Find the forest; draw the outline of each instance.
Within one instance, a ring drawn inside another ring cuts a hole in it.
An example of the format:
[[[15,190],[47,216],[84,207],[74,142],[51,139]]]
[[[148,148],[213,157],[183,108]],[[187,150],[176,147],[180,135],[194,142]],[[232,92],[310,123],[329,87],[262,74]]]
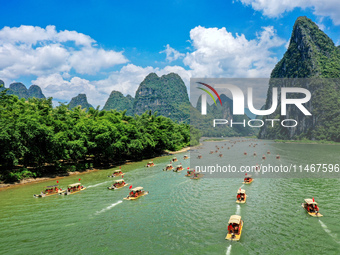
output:
[[[81,171],[97,165],[110,165],[127,160],[140,160],[144,158],[149,158],[163,154],[167,150],[174,151],[190,145],[190,130],[191,128],[194,143],[198,143],[200,133],[186,124],[179,124],[163,116],[157,116],[157,112],[148,111],[140,115],[127,116],[125,111],[118,111],[112,110],[108,111],[91,108],[87,111],[79,107],[68,109],[67,105],[63,104],[53,108],[52,98],[42,99],[33,98],[25,99],[20,99],[16,96],[7,94],[4,89],[0,94],[0,180],[7,182],[15,181],[25,178],[45,176],[51,174],[72,171]]]

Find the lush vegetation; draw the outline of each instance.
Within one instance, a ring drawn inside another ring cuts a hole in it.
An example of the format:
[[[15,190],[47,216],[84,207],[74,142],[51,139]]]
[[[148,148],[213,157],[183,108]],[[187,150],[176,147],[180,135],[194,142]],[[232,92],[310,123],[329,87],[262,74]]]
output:
[[[150,109],[154,112],[157,111],[161,115],[168,117],[173,120],[179,122],[189,123],[190,113],[190,104],[186,86],[180,76],[174,73],[172,73],[159,77],[154,73],[150,73],[142,82],[136,92],[133,104],[133,110],[135,114],[142,114],[146,109]]]
[[[165,150],[178,150],[190,144],[190,126],[186,124],[178,124],[167,118],[148,111],[138,116],[127,116],[125,111],[100,111],[91,107],[87,112],[79,106],[70,110],[65,104],[52,108],[52,98],[44,99],[31,98],[27,100],[23,98],[19,100],[18,96],[8,95],[4,89],[0,94],[0,180],[13,181],[26,177],[34,177],[47,175],[53,172],[63,172],[87,169],[97,164],[108,164],[125,160],[135,160],[152,157],[160,154]],[[193,130],[194,140],[198,141],[200,135],[198,131]]]
[[[78,94],[78,96],[72,98],[68,105],[68,108],[71,109],[75,108],[76,107],[81,106],[81,108],[88,110],[93,107],[92,105],[88,103],[86,94]]]
[[[103,108],[103,110],[108,110],[106,111],[113,110],[119,110],[123,111],[126,110],[126,115],[128,115],[132,116],[133,114],[133,103],[134,99],[129,95],[128,95],[125,97],[121,92],[117,91],[112,91]]]
[[[208,142],[221,141],[219,142],[223,141],[227,141],[225,139],[221,138],[212,138],[210,139],[205,139],[202,141],[207,142]]]
[[[303,87],[308,89],[312,95],[310,102],[305,104],[307,108],[311,111],[313,116],[304,116],[295,106],[288,106],[288,116],[280,116],[280,106],[271,116],[264,117],[270,119],[280,119],[291,118],[295,119],[299,122],[299,126],[295,128],[285,128],[280,125],[272,127],[262,127],[259,134],[259,138],[276,139],[297,139],[324,140],[340,142],[340,134],[339,130],[340,122],[340,91],[339,87],[340,67],[340,50],[326,34],[318,28],[316,24],[306,17],[299,17],[296,21],[293,30],[289,46],[283,57],[275,67],[271,74],[271,79],[267,97],[266,110],[271,106],[271,93],[272,87]],[[297,78],[309,78],[307,79],[295,79]]]
[[[45,98],[44,94],[42,92],[40,87],[36,85],[31,85],[28,90],[25,85],[21,83],[18,82],[10,84],[8,91],[7,89],[7,94],[15,95],[19,97],[20,100],[20,98],[24,98],[26,99],[34,97],[37,98]],[[0,81],[0,91],[6,90],[4,82],[1,80]]]

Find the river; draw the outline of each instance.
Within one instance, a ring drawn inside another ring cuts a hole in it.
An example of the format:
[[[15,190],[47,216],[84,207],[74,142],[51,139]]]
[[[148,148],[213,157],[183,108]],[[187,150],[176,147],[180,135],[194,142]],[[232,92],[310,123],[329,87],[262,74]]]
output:
[[[252,184],[242,186],[243,175],[238,178],[204,178],[193,180],[184,176],[186,171],[177,173],[161,171],[173,156],[154,158],[155,167],[145,168],[147,161],[136,162],[122,166],[125,181],[134,187],[141,186],[151,193],[134,201],[122,200],[130,192],[128,187],[113,191],[106,189],[114,181],[106,176],[112,173],[112,169],[60,178],[59,185],[65,187],[81,178],[81,183],[88,188],[77,194],[66,196],[54,196],[42,198],[33,198],[33,194],[38,194],[43,186],[56,184],[56,180],[22,185],[0,190],[0,254],[190,254],[340,254],[340,196],[340,182],[338,178],[260,178],[256,176]],[[242,154],[253,141],[249,141],[237,143],[228,150],[223,142],[205,142],[203,146],[208,147],[214,145],[223,146],[223,157],[219,160],[216,154],[203,155],[206,159],[244,162],[246,160],[257,163],[262,154],[269,150],[268,160],[274,161],[275,154],[280,154],[282,164],[339,163],[340,145],[316,145],[282,144],[265,141],[257,141],[258,147],[249,149],[248,156]],[[225,241],[228,218],[234,214],[241,215],[245,223],[240,242]],[[318,202],[320,211],[325,217],[318,218],[310,217],[301,206],[303,199],[313,197]],[[235,204],[237,190],[241,187],[245,188],[248,196],[246,204]],[[184,153],[175,155],[185,168],[189,167],[191,160],[183,160]],[[191,157],[195,157],[201,150],[191,151]],[[252,151],[257,151],[257,157],[252,156]]]

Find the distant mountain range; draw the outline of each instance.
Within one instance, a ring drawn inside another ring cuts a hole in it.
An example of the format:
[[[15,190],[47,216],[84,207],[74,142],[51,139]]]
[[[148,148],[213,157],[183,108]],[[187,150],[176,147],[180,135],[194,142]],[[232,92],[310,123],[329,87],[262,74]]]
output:
[[[259,138],[274,139],[298,139],[302,138],[340,141],[339,127],[340,123],[340,95],[339,82],[330,80],[313,86],[313,82],[301,84],[296,78],[340,78],[340,46],[335,46],[333,42],[325,33],[320,30],[316,24],[306,17],[299,17],[295,22],[289,46],[285,54],[272,71],[268,90],[266,104],[260,109],[269,109],[272,103],[272,88],[286,86],[288,84],[277,82],[277,78],[289,78],[289,86],[305,87],[312,93],[312,100],[306,105],[313,110],[313,116],[305,116],[295,107],[289,107],[286,116],[280,116],[280,100],[276,112],[264,118],[275,119],[283,119],[296,118],[299,124],[296,128],[285,128],[278,124],[273,127],[265,125],[260,129]],[[235,122],[239,118],[245,119],[262,118],[262,116],[255,116],[246,107],[244,116],[232,116],[232,100],[224,95],[220,95],[224,106],[207,105],[207,110],[212,116],[208,117],[200,115],[200,99],[195,108],[190,104],[186,86],[179,75],[172,73],[160,77],[151,72],[140,84],[135,94],[135,98],[129,95],[125,96],[120,91],[112,91],[102,110],[113,110],[126,111],[127,115],[141,114],[149,110],[179,122],[189,123],[201,130],[205,136],[233,136],[254,134],[258,129],[242,128],[231,128],[227,126],[222,129],[211,129],[212,117],[229,119],[233,117]],[[33,85],[28,89],[21,83],[12,83],[9,88],[9,93],[24,98],[34,97],[45,98],[39,86]],[[87,102],[86,94],[80,94],[71,100],[68,105],[70,109],[79,105],[83,108],[88,109],[93,106]],[[196,119],[190,122],[190,113]],[[0,79],[0,84],[4,83]]]
[[[9,89],[7,93],[9,94],[18,96],[20,98],[24,98],[26,99],[35,97],[36,98],[46,98],[42,92],[41,88],[40,87],[36,85],[31,85],[28,90],[25,85],[21,83],[18,82],[10,84]],[[0,81],[0,85],[2,85],[4,86],[0,88],[0,91],[6,89],[4,82],[1,79]]]

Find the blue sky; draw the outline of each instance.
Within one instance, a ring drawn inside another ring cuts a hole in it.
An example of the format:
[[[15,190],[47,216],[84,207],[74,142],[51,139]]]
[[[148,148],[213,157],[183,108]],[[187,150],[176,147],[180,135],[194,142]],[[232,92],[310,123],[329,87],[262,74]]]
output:
[[[317,23],[322,30],[333,39],[336,45],[340,45],[340,8],[337,0],[319,1],[315,0],[277,1],[266,0],[208,1],[201,0],[191,1],[81,1],[1,1],[0,38],[0,79],[4,80],[7,88],[14,81],[22,82],[27,86],[34,84],[41,85],[44,95],[54,97],[56,101],[68,101],[79,93],[86,93],[91,104],[103,106],[110,92],[114,89],[133,96],[139,84],[148,73],[155,72],[160,75],[172,72],[178,72],[188,87],[190,77],[237,77],[246,78],[269,77],[271,70],[284,54],[295,21],[298,16],[307,16]]]

